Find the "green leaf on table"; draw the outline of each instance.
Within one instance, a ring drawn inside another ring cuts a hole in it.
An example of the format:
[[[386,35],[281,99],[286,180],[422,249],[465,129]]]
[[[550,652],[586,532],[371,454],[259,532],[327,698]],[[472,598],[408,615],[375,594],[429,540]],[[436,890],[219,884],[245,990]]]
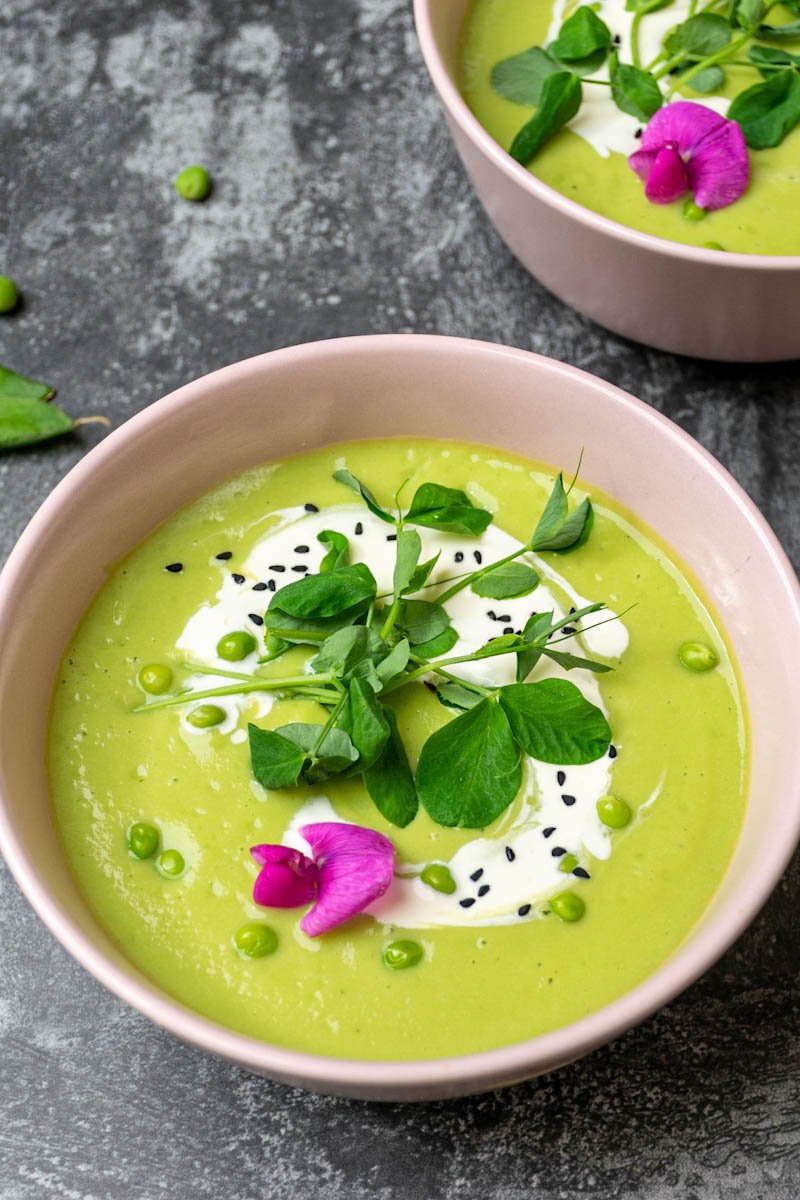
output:
[[[407,591],[417,589],[410,586],[415,574],[421,552],[421,540],[419,535],[415,530],[401,529],[397,535],[396,550],[396,559],[393,577],[393,590],[395,597],[401,596]]]
[[[394,516],[381,507],[368,487],[359,480],[347,469],[339,469],[333,473],[333,478],[351,489],[361,496],[369,510],[376,516],[387,523],[396,524]]]
[[[279,589],[272,597],[268,611],[272,613],[278,612],[302,619],[328,618],[366,610],[376,597],[377,585],[368,567],[362,563],[342,567],[323,574],[308,575]]]
[[[593,526],[593,509],[587,497],[569,515],[567,494],[563,485],[563,477],[560,472],[556,478],[548,501],[531,539],[531,547],[537,551],[569,551],[574,550],[585,544]]]
[[[333,775],[341,774],[358,760],[358,752],[348,734],[343,730],[334,727],[328,730],[321,743],[317,745],[324,728],[322,724],[294,722],[281,727],[274,732],[290,741],[304,753],[304,762],[302,776],[306,782],[313,783],[322,781]]]
[[[594,761],[606,753],[611,739],[611,732],[602,711],[587,700],[575,685],[565,680],[549,679],[534,683],[509,685],[500,690],[500,703],[507,716],[515,738],[525,752],[538,761],[566,765],[579,765]]]
[[[448,827],[484,828],[493,822],[517,796],[522,776],[519,749],[512,734],[508,719],[498,703],[492,699],[485,699],[435,732],[423,746],[417,770],[417,789],[420,802],[434,821]]]
[[[501,565],[476,578],[470,587],[473,593],[482,597],[496,599],[508,599],[520,597],[531,593],[538,585],[540,581],[539,574],[531,567],[521,562],[513,561]]]
[[[416,788],[404,746],[398,730],[396,716],[391,708],[383,706],[383,715],[389,729],[389,735],[377,760],[364,771],[364,784],[378,811],[391,823],[402,828],[408,825],[414,818],[418,810],[418,800]]]
[[[450,618],[443,606],[435,602],[413,599],[409,599],[402,602],[397,622],[397,628],[405,635],[412,647],[430,642],[450,627]]]
[[[47,401],[55,395],[55,389],[47,384],[24,376],[7,367],[0,365],[0,401],[7,397]]]
[[[536,46],[496,63],[491,72],[491,84],[493,89],[505,98],[533,108],[539,104],[543,83],[548,76],[563,70],[562,66],[557,62],[541,47]]]
[[[71,432],[77,423],[56,406],[43,400],[31,398],[7,396],[0,396],[0,449],[15,448],[38,443]]]
[[[688,19],[670,32],[664,40],[664,48],[670,57],[682,53],[703,57],[713,54],[725,47],[731,41],[731,29],[725,18],[718,14],[710,13],[702,13]]]
[[[459,640],[459,635],[452,625],[446,628],[440,633],[426,642],[415,644],[413,648],[416,657],[428,661],[441,657],[449,652]]]
[[[482,699],[481,695],[455,682],[448,682],[438,688],[437,693],[438,698],[445,707],[452,708],[464,711],[475,707]]]
[[[329,547],[320,564],[319,572],[323,574],[349,565],[350,546],[347,537],[336,530],[323,530],[317,536],[317,540],[324,546]]]
[[[756,84],[737,95],[730,106],[727,117],[739,123],[749,148],[757,150],[777,146],[800,122],[800,74],[793,70],[776,74],[762,83]]]
[[[517,132],[508,153],[523,166],[527,166],[546,143],[574,117],[581,105],[583,93],[581,81],[570,71],[562,71],[545,78],[542,88],[539,105],[535,115]]]
[[[383,708],[376,698],[375,693],[366,681],[355,677],[349,684],[347,697],[339,715],[337,727],[348,734],[359,756],[355,769],[360,771],[372,765],[380,755],[389,736],[389,726],[385,718]]]
[[[618,57],[615,53],[610,59],[610,74],[612,98],[619,109],[645,124],[663,104],[663,97],[658,84],[651,73],[635,66],[619,63]]]
[[[264,787],[270,789],[281,789],[297,784],[306,759],[306,753],[293,742],[275,731],[262,729],[250,723],[248,729],[253,774],[258,782]]]
[[[550,45],[549,49],[555,57],[564,62],[571,62],[583,60],[600,52],[608,50],[612,42],[612,36],[608,27],[588,5],[582,5],[563,23],[555,41]]]
[[[408,522],[441,531],[470,536],[476,536],[483,532],[492,520],[492,514],[476,506],[463,491],[431,483],[424,483],[417,490],[405,518]]]

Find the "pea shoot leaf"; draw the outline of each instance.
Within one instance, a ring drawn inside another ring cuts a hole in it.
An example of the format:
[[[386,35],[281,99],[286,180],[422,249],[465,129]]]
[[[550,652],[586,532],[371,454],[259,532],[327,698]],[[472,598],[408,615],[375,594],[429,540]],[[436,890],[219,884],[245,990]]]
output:
[[[549,48],[554,56],[563,62],[573,62],[586,59],[598,52],[607,51],[611,45],[612,37],[610,30],[589,6],[583,4],[563,24],[556,39]]]
[[[403,601],[396,627],[404,633],[412,647],[429,642],[444,632],[450,625],[450,618],[443,606],[437,603],[423,600],[412,599]]]
[[[359,755],[358,763],[352,769],[359,771],[365,770],[378,759],[389,736],[390,730],[381,705],[376,698],[375,693],[368,683],[359,678],[354,678],[350,683],[346,700],[340,712],[337,727],[348,734]]]
[[[646,123],[663,104],[663,97],[657,82],[649,72],[635,66],[619,63],[618,57],[615,53],[610,60],[610,73],[612,98],[619,109],[640,121]]]
[[[411,589],[410,585],[415,573],[418,564],[421,551],[421,540],[419,535],[415,530],[401,529],[398,534],[396,546],[396,559],[393,578],[393,588],[395,596],[400,596]]]
[[[733,19],[740,28],[750,31],[755,31],[764,17],[767,7],[763,0],[734,0]]]
[[[363,562],[336,569],[324,574],[308,575],[279,589],[272,597],[268,610],[271,614],[278,612],[302,619],[322,619],[366,611],[377,594],[377,585],[368,567]]]
[[[737,122],[741,128],[748,146],[756,150],[777,146],[800,122],[800,74],[793,70],[787,70],[747,89],[735,97],[728,111],[728,118]]]
[[[478,576],[470,587],[473,593],[482,597],[497,599],[507,599],[520,597],[531,593],[539,584],[540,578],[537,572],[531,567],[523,563],[512,561]]]
[[[368,487],[359,480],[347,469],[339,469],[333,473],[333,478],[351,489],[361,496],[369,510],[380,519],[390,524],[395,524],[395,517],[382,508]]]
[[[565,765],[579,765],[594,761],[606,753],[612,734],[601,710],[587,701],[575,685],[566,680],[548,679],[534,683],[509,685],[500,690],[500,703],[508,718],[513,735],[524,751],[536,760]]]
[[[420,802],[434,821],[448,827],[484,828],[493,822],[515,798],[521,783],[520,754],[504,711],[495,700],[487,698],[434,733],[423,746],[417,770],[417,789]]]
[[[334,727],[328,730],[319,746],[317,744],[324,728],[323,724],[303,723],[298,722],[284,725],[274,732],[291,742],[305,755],[302,776],[305,781],[311,783],[320,782],[333,775],[340,774],[357,761],[358,752],[348,734],[343,730]]]
[[[408,664],[410,655],[410,646],[407,638],[401,638],[381,662],[377,664],[377,673],[382,686],[386,687],[402,674]]]
[[[415,494],[405,520],[414,524],[458,534],[476,536],[483,532],[492,520],[492,514],[476,506],[463,491],[431,483],[423,483]]]
[[[526,167],[546,143],[575,116],[582,103],[582,82],[570,71],[561,71],[547,77],[543,82],[538,109],[534,115],[517,133],[509,149],[509,155]]]
[[[426,642],[415,644],[413,648],[415,656],[428,661],[441,657],[449,652],[456,644],[459,636],[454,627],[450,625],[440,633]]]
[[[800,20],[780,25],[760,25],[757,31],[757,37],[778,40],[786,39],[793,40],[800,37]],[[796,12],[800,10],[785,4],[784,7],[789,7],[791,11]]]
[[[716,65],[712,65],[692,75],[686,81],[686,85],[698,94],[712,94],[718,91],[724,86],[725,78],[723,69]],[[678,70],[678,78],[684,72]]]
[[[16,399],[26,399],[48,401],[55,395],[55,389],[47,384],[24,376],[7,367],[0,365],[0,400],[10,397]]]
[[[778,72],[793,66],[800,66],[800,56],[794,55],[784,50],[767,46],[754,45],[749,48],[748,57],[761,73],[764,78],[769,78]]]
[[[323,642],[318,654],[310,663],[315,674],[330,673],[344,681],[349,680],[365,660],[375,665],[387,656],[387,646],[374,630],[364,625],[352,625],[335,632]]]
[[[350,545],[346,536],[337,531],[331,530],[323,530],[317,536],[317,540],[324,546],[330,547],[322,560],[319,569],[321,574],[336,570],[349,564]]]
[[[725,47],[731,41],[731,29],[725,18],[718,14],[710,13],[701,13],[678,25],[664,40],[664,47],[669,56],[673,56],[681,52],[703,57],[713,54]]]
[[[19,397],[4,394],[0,399],[0,449],[9,448],[16,448],[41,442],[71,432],[75,427],[75,421],[54,405],[43,400],[25,396]]]
[[[516,678],[518,683],[523,682],[528,676],[541,658],[541,646],[535,643],[544,644],[551,629],[554,615],[552,611],[541,614],[532,614],[523,630],[522,639],[528,647],[517,655]]]
[[[658,11],[672,4],[674,0],[626,0],[625,9],[630,12],[646,14]]]
[[[441,549],[433,557],[422,563],[416,568],[406,589],[407,593],[413,593],[420,590],[427,582],[435,567],[441,555]]]
[[[248,728],[252,767],[255,778],[264,787],[270,789],[279,789],[293,786],[298,783],[306,758],[305,752],[293,742],[275,731],[262,729],[250,723]]]
[[[586,543],[593,524],[593,509],[587,497],[569,515],[567,494],[563,485],[563,477],[560,472],[555,480],[550,496],[530,542],[531,547],[537,551],[573,551]]]
[[[597,674],[606,673],[613,669],[609,666],[566,652],[558,651],[548,647],[543,647],[542,653],[553,661],[567,670],[576,669],[585,669]]]
[[[493,68],[491,74],[491,84],[494,90],[507,99],[523,105],[534,107],[539,104],[543,83],[548,76],[563,70],[562,66],[556,61],[541,47],[535,46],[499,62]]]
[[[367,791],[380,813],[391,823],[402,828],[408,825],[416,816],[418,809],[417,791],[404,746],[398,730],[395,712],[387,706],[383,706],[383,715],[389,730],[389,734],[378,759],[364,771],[364,781]]]
[[[449,682],[439,687],[437,691],[437,697],[444,706],[464,711],[476,706],[482,699],[481,695],[464,687],[460,683]]]

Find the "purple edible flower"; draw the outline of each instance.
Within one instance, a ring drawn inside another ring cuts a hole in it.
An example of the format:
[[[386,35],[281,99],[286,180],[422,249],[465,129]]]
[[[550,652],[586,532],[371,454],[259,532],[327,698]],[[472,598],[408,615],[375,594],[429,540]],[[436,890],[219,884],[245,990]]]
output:
[[[726,207],[741,197],[749,183],[749,162],[747,148],[740,126],[703,105],[687,101],[677,101],[660,108],[651,119],[642,135],[640,148],[628,158],[629,165],[645,183],[645,195],[654,203],[669,204],[690,190],[698,207],[710,211]]]
[[[297,907],[317,900],[300,922],[301,929],[311,938],[327,932],[360,913],[385,893],[392,881],[395,851],[390,840],[373,830],[340,822],[325,822],[303,826],[299,831],[311,849],[313,858],[283,845],[259,845],[251,848],[250,853],[262,868],[254,886],[253,897],[255,902],[266,907]]]

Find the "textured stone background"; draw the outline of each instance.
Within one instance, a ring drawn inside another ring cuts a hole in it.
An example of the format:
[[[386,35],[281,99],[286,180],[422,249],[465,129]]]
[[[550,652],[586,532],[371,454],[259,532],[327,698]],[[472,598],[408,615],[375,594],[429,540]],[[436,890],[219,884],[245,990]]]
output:
[[[416,330],[472,336],[530,348],[579,365],[634,392],[687,428],[726,464],[763,509],[792,557],[800,563],[800,373],[797,366],[729,367],[677,359],[624,342],[567,310],[518,268],[487,224],[465,182],[420,62],[407,0],[4,0],[0,14],[3,85],[0,91],[0,262],[24,287],[26,307],[0,324],[0,361],[54,382],[71,412],[107,413],[116,425],[167,391],[220,365],[285,344],[348,333]],[[445,1105],[384,1107],[316,1097],[260,1081],[177,1043],[111,997],[67,957],[29,910],[6,872],[0,875],[0,1200],[151,1200],[160,1196],[221,1200],[456,1200],[595,1197],[622,1200],[795,1200],[800,1192],[800,1017],[797,926],[800,874],[796,864],[757,922],[713,971],[659,1016],[576,1066],[505,1093]],[[76,439],[0,458],[0,562],[46,493],[101,434],[88,428]],[[170,186],[178,168],[194,160],[209,164],[217,183],[213,199],[201,207],[180,202]]]

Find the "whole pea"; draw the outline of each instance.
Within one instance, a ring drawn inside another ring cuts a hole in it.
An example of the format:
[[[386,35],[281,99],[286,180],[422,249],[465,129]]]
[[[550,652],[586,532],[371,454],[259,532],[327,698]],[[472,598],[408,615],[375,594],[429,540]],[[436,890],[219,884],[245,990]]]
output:
[[[682,213],[684,218],[691,221],[699,221],[703,219],[707,216],[707,211],[696,204],[693,199],[687,199],[684,203]]]
[[[225,710],[217,705],[211,704],[201,704],[186,715],[186,722],[199,730],[213,727],[223,722],[226,716]]]
[[[160,695],[167,691],[171,686],[173,679],[173,672],[166,664],[152,663],[143,666],[140,670],[137,677],[140,686],[147,694]]]
[[[234,942],[237,950],[246,957],[256,959],[272,954],[278,947],[278,937],[275,931],[271,926],[258,922],[252,922],[241,927],[234,936]]]
[[[688,669],[694,672],[706,672],[716,667],[719,663],[719,657],[715,650],[706,644],[698,642],[685,642],[679,649],[678,656],[682,664]]]
[[[394,970],[405,969],[416,965],[422,960],[424,952],[422,946],[411,940],[398,940],[386,946],[383,952],[383,961],[386,966]]]
[[[572,854],[565,854],[559,861],[559,865],[558,870],[566,874],[570,874],[578,865],[578,860],[576,856]]]
[[[456,890],[456,884],[448,867],[440,863],[433,863],[426,866],[420,874],[421,881],[432,889],[444,894],[453,894]]]
[[[211,188],[211,180],[209,174],[205,168],[199,165],[191,165],[182,170],[175,180],[175,189],[182,198],[195,202],[203,201],[209,195]]]
[[[600,821],[608,827],[614,829],[622,829],[628,825],[632,816],[631,810],[626,801],[611,794],[601,797],[597,802],[596,808]]]
[[[221,659],[233,662],[240,661],[255,650],[257,645],[255,637],[247,631],[240,630],[225,634],[219,639],[216,649],[217,654]]]
[[[136,858],[142,860],[150,858],[157,851],[159,843],[159,830],[153,825],[146,822],[136,822],[129,828],[127,840],[129,852]]]
[[[581,919],[585,912],[585,903],[578,895],[570,891],[564,891],[550,898],[549,904],[552,911],[563,921],[569,923],[575,922]]]
[[[183,856],[178,850],[172,849],[167,849],[160,854],[157,863],[159,871],[164,875],[170,878],[178,878],[183,874],[186,868],[186,864]]]
[[[4,314],[12,312],[17,306],[19,302],[19,291],[13,279],[5,275],[0,275],[0,314]]]
[[[725,248],[722,244],[717,241],[709,241],[704,244],[704,248],[706,248],[722,252],[725,252]]]

